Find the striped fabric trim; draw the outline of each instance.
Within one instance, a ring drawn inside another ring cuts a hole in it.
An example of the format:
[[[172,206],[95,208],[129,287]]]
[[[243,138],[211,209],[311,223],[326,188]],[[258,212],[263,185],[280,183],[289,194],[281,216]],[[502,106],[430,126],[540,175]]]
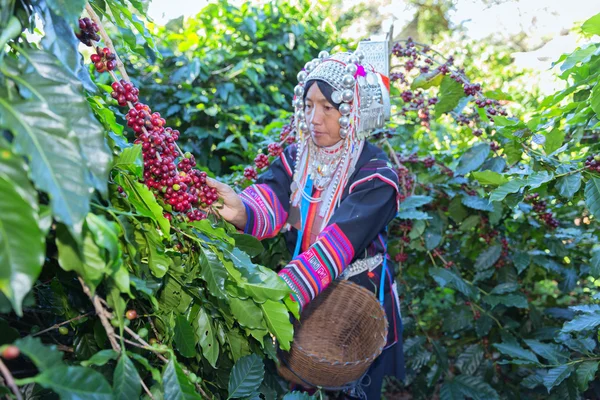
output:
[[[246,209],[248,220],[244,232],[252,235],[260,240],[275,236],[283,226],[288,216],[274,192],[265,184],[255,184],[245,189],[240,195]]]
[[[397,183],[379,173],[375,173],[368,176],[358,180],[351,185],[349,189],[349,193],[353,193],[352,192],[356,186],[362,183],[369,181],[373,179],[379,179],[384,182],[390,185],[398,192],[399,190]]]
[[[293,174],[292,168],[290,166],[285,155],[286,154],[282,152],[280,155],[280,157],[282,161],[282,163],[289,177],[290,175],[290,178]]]
[[[279,275],[297,296],[301,308],[313,299],[327,287],[350,263],[354,256],[354,248],[349,240],[337,224],[333,224],[324,230],[312,246],[289,263],[285,268],[280,271]]]

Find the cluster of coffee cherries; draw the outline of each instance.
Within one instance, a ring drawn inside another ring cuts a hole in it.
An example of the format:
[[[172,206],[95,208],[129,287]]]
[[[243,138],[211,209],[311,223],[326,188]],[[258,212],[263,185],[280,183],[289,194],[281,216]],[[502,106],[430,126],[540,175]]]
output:
[[[129,102],[133,104],[137,103],[138,101],[139,90],[131,83],[121,79],[120,82],[113,82],[112,87],[113,91],[111,92],[111,96],[118,101],[119,106],[125,106]]]
[[[113,71],[116,67],[116,56],[108,47],[102,48],[99,46],[96,47],[96,53],[91,55],[90,59],[94,64],[95,67],[98,72]]]
[[[263,153],[258,153],[254,160],[254,166],[248,166],[244,169],[243,176],[249,181],[253,181],[257,179],[258,175],[258,171],[268,167],[270,165],[271,161],[270,157],[274,159],[278,157],[282,154],[284,149],[282,145],[287,144],[289,145],[294,143],[295,139],[293,126],[294,122],[294,117],[292,117],[290,124],[283,126],[280,135],[280,143],[274,142],[269,144],[267,148],[268,155]]]
[[[80,31],[76,33],[76,37],[84,44],[89,47],[93,46],[92,41],[99,41],[100,37],[98,33],[99,29],[97,24],[86,17],[78,20]]]
[[[541,220],[552,230],[559,226],[559,222],[552,213],[546,210],[547,204],[544,200],[540,200],[538,192],[533,194],[526,195],[524,199],[525,202],[531,204],[539,219]]]
[[[435,73],[448,76],[463,86],[464,93],[468,96],[473,96],[477,107],[484,108],[489,119],[493,122],[493,117],[497,115],[507,116],[507,112],[497,100],[485,98],[482,93],[482,86],[477,83],[473,84],[465,78],[463,70],[455,67],[453,56],[446,58],[444,62],[440,63],[432,58],[430,47],[414,43],[410,37],[403,46],[400,41],[395,44],[392,51],[393,55],[404,60],[403,66],[405,71],[404,73],[395,72],[391,73],[390,78],[392,82],[399,82],[401,86],[410,89],[412,79],[423,73]],[[435,97],[427,99],[427,94],[405,90],[401,96],[406,105],[400,113],[405,116],[408,111],[416,110],[419,122],[423,126],[429,128],[431,113],[429,107],[438,102]],[[458,122],[463,125],[467,124],[474,127],[479,123],[480,116],[477,112],[458,114],[464,120]],[[476,129],[472,132],[476,136],[480,136],[483,131]],[[439,65],[433,70],[435,64]]]
[[[191,221],[205,219],[205,214],[194,207],[198,206],[206,208],[218,200],[216,189],[209,187],[206,183],[207,174],[195,168],[196,162],[192,154],[187,152],[181,156],[175,143],[179,137],[179,132],[169,127],[164,127],[165,122],[159,113],[152,113],[148,106],[138,102],[126,115],[127,124],[136,132],[136,139],[134,143],[142,145],[142,149],[144,161],[144,183],[152,190],[156,197],[161,197],[165,203],[171,206],[174,211],[185,214]],[[165,217],[171,221],[172,216],[165,212]],[[180,158],[179,163],[175,162]]]
[[[593,172],[600,172],[600,154],[598,155],[592,155],[588,156],[585,162],[585,165],[587,169]]]
[[[502,250],[501,255],[499,259],[495,264],[494,267],[497,269],[499,269],[506,265],[508,258],[508,248],[509,250],[508,242],[506,238],[502,238],[501,241],[502,246]]]

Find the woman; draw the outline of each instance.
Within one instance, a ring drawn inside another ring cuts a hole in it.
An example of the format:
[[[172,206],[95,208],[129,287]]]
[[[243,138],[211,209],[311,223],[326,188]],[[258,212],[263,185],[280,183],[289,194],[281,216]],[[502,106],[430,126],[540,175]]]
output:
[[[404,365],[402,350],[402,325],[397,296],[391,272],[386,266],[386,225],[396,216],[398,204],[398,178],[383,151],[365,140],[374,129],[380,127],[389,116],[389,81],[385,73],[368,63],[361,51],[353,54],[341,53],[330,56],[324,51],[298,74],[299,84],[295,89],[295,96],[297,144],[288,147],[258,180],[239,195],[226,185],[210,179],[209,184],[217,189],[225,204],[220,214],[238,228],[260,239],[271,237],[283,231],[293,257],[292,261],[278,273],[291,289],[293,298],[302,308],[337,278],[348,279],[373,291],[383,304],[389,323],[388,341],[382,354],[370,367],[362,386],[368,400],[379,400],[384,376],[388,375],[403,379]],[[375,59],[389,56],[367,49]],[[381,52],[387,51],[387,46],[382,46]],[[363,48],[372,44],[364,41]]]

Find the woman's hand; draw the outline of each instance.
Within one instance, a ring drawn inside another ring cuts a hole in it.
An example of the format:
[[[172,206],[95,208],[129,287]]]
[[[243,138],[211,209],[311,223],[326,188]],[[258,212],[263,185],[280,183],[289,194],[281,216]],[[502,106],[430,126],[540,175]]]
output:
[[[214,179],[207,177],[207,184],[208,186],[216,189],[218,195],[224,202],[223,206],[219,211],[220,215],[227,221],[231,223],[239,229],[244,229],[247,221],[247,216],[245,207],[239,195],[229,186]]]

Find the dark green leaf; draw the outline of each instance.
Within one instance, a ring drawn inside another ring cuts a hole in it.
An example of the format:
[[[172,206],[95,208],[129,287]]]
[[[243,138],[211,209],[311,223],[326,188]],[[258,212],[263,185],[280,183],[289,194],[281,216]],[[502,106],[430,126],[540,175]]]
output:
[[[163,208],[159,205],[151,191],[143,184],[133,180],[129,177],[124,175],[120,175],[116,177],[116,181],[122,186],[129,200],[139,214],[141,214],[150,218],[157,222],[164,235],[168,235],[170,231],[170,224],[163,214]]]
[[[269,330],[278,340],[281,348],[289,351],[291,342],[293,339],[293,327],[289,319],[287,308],[283,303],[270,300],[267,300],[266,302],[260,305],[266,323]]]
[[[454,272],[448,269],[440,268],[436,268],[434,267],[429,269],[429,273],[436,282],[442,287],[449,286],[458,290],[466,296],[470,298],[476,298],[476,293],[473,288],[469,285],[459,276]]]
[[[435,114],[438,116],[449,111],[453,110],[459,103],[460,99],[465,96],[464,90],[462,85],[446,75],[442,80],[438,96],[439,100],[435,107]]]
[[[574,370],[574,367],[571,365],[564,365],[548,370],[548,374],[544,378],[544,387],[545,385],[550,394],[551,389],[556,386],[560,384],[563,380],[569,377]]]
[[[498,393],[479,376],[459,375],[443,384],[440,394],[440,400],[450,400],[470,398],[474,400],[495,400],[499,399]]]
[[[195,349],[197,341],[192,327],[185,317],[181,315],[177,315],[175,324],[174,333],[175,334],[174,338],[177,349],[184,357],[194,357],[196,353]]]
[[[12,182],[14,190],[18,192],[21,197],[26,201],[35,212],[38,212],[40,208],[38,204],[37,194],[30,181],[27,173],[28,168],[23,158],[15,155],[8,146],[9,145],[0,140],[0,178],[10,182]]]
[[[176,360],[171,359],[164,370],[163,379],[164,395],[165,399],[188,400],[200,400],[201,398],[199,394],[195,392],[195,388],[189,381],[187,377]]]
[[[18,315],[22,315],[22,302],[41,272],[41,268],[44,261],[45,245],[44,236],[40,229],[37,212],[19,193],[12,181],[5,180],[0,175],[0,210],[0,259],[0,291],[4,293],[11,303],[13,308]]]
[[[593,215],[600,218],[600,178],[591,177],[586,184],[585,189],[585,201],[588,208]]]
[[[505,199],[508,194],[518,192],[526,183],[521,179],[514,179],[507,183],[500,186],[490,194],[490,201],[494,202],[495,201],[501,201]]]
[[[470,148],[461,156],[458,162],[455,172],[459,175],[464,175],[470,172],[475,170],[481,166],[486,159],[490,151],[490,146],[486,143],[480,143]]]
[[[77,145],[72,139],[75,134],[66,129],[67,121],[53,113],[46,102],[13,102],[9,104],[5,99],[0,98],[0,110],[3,116],[4,127],[15,134],[15,151],[20,154],[30,159],[31,176],[37,188],[48,193],[50,197],[53,212],[57,220],[66,224],[76,233],[80,233],[82,221],[89,209],[89,199],[92,192],[86,178],[86,172],[85,163]]]
[[[245,234],[233,234],[229,235],[235,240],[236,247],[245,252],[251,257],[254,257],[260,254],[265,250],[261,242],[253,236]]]
[[[597,116],[600,116],[600,85],[596,84],[592,90],[591,95],[591,104],[590,104]]]
[[[31,62],[27,73],[22,77],[40,93],[48,104],[51,111],[63,118],[68,122],[69,127],[74,133],[71,140],[75,142],[85,162],[79,167],[85,171],[87,181],[102,193],[106,195],[108,172],[110,167],[111,155],[105,138],[103,129],[94,116],[85,95],[80,75],[76,76],[61,65],[52,53],[30,49],[27,52],[27,57]],[[82,71],[87,75],[87,71]]]
[[[428,196],[417,195],[413,195],[406,198],[401,202],[400,207],[400,211],[407,210],[419,207],[430,203],[433,199],[432,197]]]
[[[593,329],[599,325],[600,325],[600,313],[595,313],[591,314],[585,314],[576,316],[574,319],[566,323],[562,328],[562,332],[566,333],[573,332],[578,332]]]
[[[549,363],[554,364],[559,364],[565,362],[568,358],[568,354],[564,353],[561,346],[556,344],[550,343],[543,343],[539,341],[531,339],[524,339],[524,342],[532,349],[534,353],[546,359]]]
[[[515,307],[525,309],[529,308],[528,302],[526,297],[520,294],[506,294],[504,295],[490,295],[483,298],[486,303],[490,304],[493,308],[500,304],[501,304],[507,307]]]
[[[193,305],[192,315],[196,315],[192,321],[192,324],[202,350],[204,356],[214,368],[216,368],[216,364],[219,354],[219,345],[213,325],[209,316],[205,309],[198,305]]]
[[[594,380],[596,374],[598,369],[599,363],[598,361],[586,361],[579,364],[576,371],[578,387],[582,392],[587,390],[589,382]]]
[[[493,246],[489,247],[481,253],[478,256],[475,263],[475,268],[478,270],[482,270],[490,268],[497,262],[501,255],[502,251],[502,246],[498,245]]]
[[[112,360],[116,360],[120,354],[115,351],[111,349],[106,349],[98,352],[91,357],[87,360],[81,362],[82,367],[88,367],[92,365],[101,366],[105,365],[107,363]]]
[[[143,175],[143,160],[142,153],[141,144],[137,144],[123,150],[121,154],[116,159],[114,163],[113,168],[118,168],[126,170],[131,172],[139,178],[141,179]]]
[[[531,351],[524,349],[517,344],[519,343],[512,343],[496,343],[492,345],[498,349],[501,353],[517,359],[521,359],[533,364],[539,364],[539,361],[535,355]]]
[[[541,171],[543,172],[536,172],[528,176],[526,185],[531,187],[531,189],[535,189],[539,187],[543,184],[553,179],[553,174],[546,171]]]
[[[241,358],[251,353],[248,341],[246,337],[242,335],[238,329],[231,329],[225,333],[226,340],[229,345],[231,353],[233,360],[237,362]]]
[[[515,283],[502,283],[493,288],[490,294],[503,294],[510,293],[515,291],[519,289],[519,284]]]
[[[134,365],[125,352],[123,352],[114,371],[113,380],[113,394],[115,400],[122,400],[139,399],[142,388],[139,374]]]
[[[71,1],[59,0],[48,0],[47,3],[50,8],[58,15],[63,16],[72,26],[76,26],[76,22],[83,12],[86,1],[84,0],[75,0]]]
[[[474,375],[478,369],[484,359],[484,352],[482,347],[478,344],[474,344],[467,347],[463,351],[458,357],[456,361],[456,367],[464,374],[470,375]]]
[[[258,389],[264,378],[264,365],[262,360],[256,353],[248,356],[243,357],[236,362],[231,372],[228,385],[229,399],[238,398],[251,395]]]
[[[203,255],[200,259],[201,261],[201,269],[200,273],[202,278],[207,284],[212,295],[221,299],[225,299],[227,295],[225,291],[225,280],[227,277],[227,271],[215,253],[207,249],[202,250]]]
[[[565,134],[562,130],[557,129],[553,129],[552,131],[546,134],[546,142],[544,147],[546,154],[551,154],[563,145]]]
[[[90,368],[62,365],[64,366],[55,366],[47,369],[42,373],[33,378],[34,381],[46,389],[50,389],[57,393],[62,400],[78,400],[82,399],[97,400],[113,400],[112,389],[102,374]]]
[[[431,219],[431,217],[426,213],[421,211],[413,210],[407,210],[405,211],[401,211],[397,214],[397,218],[401,219],[422,220]]]
[[[57,367],[63,366],[62,355],[55,345],[43,345],[40,339],[28,336],[22,339],[19,339],[14,343],[20,350],[24,354],[29,357],[38,369],[38,370],[43,371]]]
[[[462,200],[462,204],[472,209],[476,209],[477,210],[493,212],[494,208],[488,199],[484,199],[477,196],[464,196]]]
[[[568,175],[564,176],[557,179],[555,186],[561,196],[565,197],[567,199],[571,199],[573,196],[579,189],[581,185],[582,177],[581,173],[574,173],[576,174]]]
[[[234,316],[242,326],[254,329],[265,328],[262,313],[260,308],[252,299],[244,300],[233,297],[229,299],[231,310]]]
[[[488,185],[493,185],[495,186],[504,184],[509,181],[500,173],[488,170],[484,171],[477,171],[471,172],[471,176],[481,184]]]
[[[590,259],[590,275],[595,278],[599,278],[600,276],[600,249],[596,249],[592,251]]]

